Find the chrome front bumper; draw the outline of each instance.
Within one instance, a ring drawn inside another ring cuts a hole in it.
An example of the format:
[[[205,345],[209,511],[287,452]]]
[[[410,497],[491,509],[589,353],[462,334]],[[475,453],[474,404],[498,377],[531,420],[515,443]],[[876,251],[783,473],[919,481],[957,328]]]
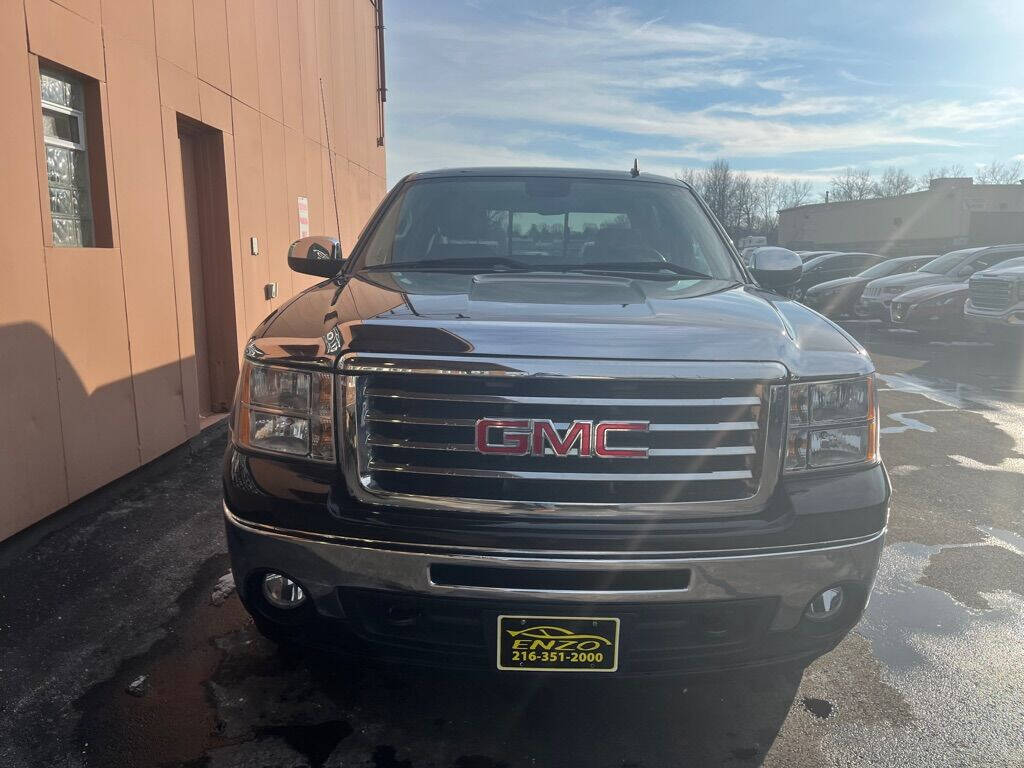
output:
[[[250,573],[262,570],[280,570],[300,582],[310,594],[319,613],[329,618],[345,619],[336,595],[339,587],[363,588],[439,597],[476,597],[511,601],[576,600],[588,604],[606,604],[647,602],[670,603],[774,597],[778,606],[770,625],[770,630],[790,630],[797,625],[807,604],[820,590],[837,583],[854,581],[870,591],[883,543],[884,531],[862,538],[781,551],[769,550],[732,554],[725,552],[673,556],[657,555],[568,557],[563,553],[466,553],[451,549],[407,551],[387,548],[374,542],[359,542],[277,529],[243,521],[225,508],[227,538],[236,582],[243,589]],[[565,591],[441,585],[431,581],[430,566],[441,564],[509,568],[593,570],[634,570],[689,569],[691,575],[686,589],[630,591]]]
[[[1019,302],[1003,310],[988,310],[976,308],[968,301],[964,314],[970,320],[989,325],[1002,325],[1012,327],[1024,327],[1024,302]]]

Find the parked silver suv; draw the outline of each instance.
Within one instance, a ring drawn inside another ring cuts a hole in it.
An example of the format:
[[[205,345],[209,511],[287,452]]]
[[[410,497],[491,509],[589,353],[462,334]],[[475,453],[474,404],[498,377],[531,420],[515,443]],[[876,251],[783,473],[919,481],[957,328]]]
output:
[[[969,283],[969,297],[965,307],[965,314],[973,321],[988,326],[1001,326],[1024,331],[1024,252],[1022,256],[1005,261],[995,266],[973,275]]]

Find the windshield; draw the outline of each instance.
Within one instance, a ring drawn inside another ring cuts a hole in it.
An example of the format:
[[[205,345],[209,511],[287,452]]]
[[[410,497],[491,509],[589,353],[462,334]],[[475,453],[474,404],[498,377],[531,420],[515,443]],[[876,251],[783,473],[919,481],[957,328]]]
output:
[[[408,185],[392,203],[369,240],[358,268],[431,268],[488,267],[496,269],[603,269],[660,271],[733,280],[741,277],[725,244],[689,190],[670,184],[556,177],[494,178],[473,177],[418,180]]]
[[[877,278],[886,276],[906,270],[907,263],[902,261],[897,260],[895,261],[888,261],[877,264],[861,272],[857,277],[868,278]]]
[[[828,261],[836,254],[827,253],[822,255],[814,257],[803,263],[803,270],[806,271],[816,269],[821,265]]]
[[[918,271],[923,272],[937,274],[945,274],[957,266],[969,255],[970,251],[965,251],[961,250],[948,253],[935,259],[919,269]]]

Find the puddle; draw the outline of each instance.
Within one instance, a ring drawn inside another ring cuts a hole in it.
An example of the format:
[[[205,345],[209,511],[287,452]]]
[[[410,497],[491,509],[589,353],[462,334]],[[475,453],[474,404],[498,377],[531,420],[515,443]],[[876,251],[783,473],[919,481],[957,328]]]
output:
[[[819,719],[827,719],[834,713],[834,707],[832,703],[821,698],[803,697],[802,702],[804,709]]]
[[[909,542],[900,542],[888,546],[883,552],[875,585],[865,616],[857,630],[871,641],[874,655],[891,669],[905,669],[925,663],[925,659],[912,642],[918,634],[949,635],[964,631],[972,621],[978,620],[979,612],[972,612],[956,602],[951,596],[937,589],[916,583],[923,572],[931,556],[943,549]]]
[[[912,416],[929,413],[944,412],[954,412],[959,409],[950,409],[928,409],[884,414],[886,418],[895,421],[901,426],[883,426],[880,431],[883,434],[897,434],[912,430],[928,433],[936,433],[936,428]]]
[[[998,528],[987,526],[978,526],[979,530],[1006,545],[1020,555],[1024,555],[1024,537],[1014,532]]]
[[[966,394],[974,388],[955,382],[934,380],[929,380],[907,374],[891,374],[879,373],[878,377],[892,390],[920,395],[934,401],[953,408],[962,409],[972,407],[981,407],[983,403],[971,401]]]

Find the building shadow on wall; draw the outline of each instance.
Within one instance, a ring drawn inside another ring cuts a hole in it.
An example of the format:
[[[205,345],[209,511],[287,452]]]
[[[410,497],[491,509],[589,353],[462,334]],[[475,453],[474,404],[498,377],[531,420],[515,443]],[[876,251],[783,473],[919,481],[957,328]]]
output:
[[[194,438],[201,418],[195,413],[190,428],[182,406],[182,375],[195,371],[195,359],[190,357],[131,375],[127,344],[100,338],[87,340],[82,348],[66,352],[43,327],[33,323],[0,325],[0,358],[4,359],[3,397],[0,401],[0,423],[9,435],[19,435],[19,442],[7,441],[0,467],[0,488],[5,489],[0,502],[0,542],[67,507],[87,500],[93,494],[137,471],[158,472],[163,459]],[[170,390],[161,420],[175,427],[165,453],[147,455],[140,445],[136,391],[156,392]]]

